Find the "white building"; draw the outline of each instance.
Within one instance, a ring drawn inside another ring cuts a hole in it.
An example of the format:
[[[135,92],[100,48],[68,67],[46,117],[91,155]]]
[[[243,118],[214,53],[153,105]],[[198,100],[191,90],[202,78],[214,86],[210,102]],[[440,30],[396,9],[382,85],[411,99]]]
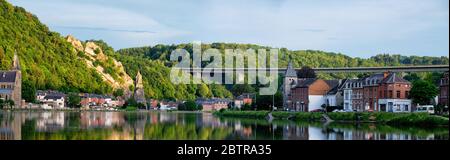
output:
[[[378,104],[379,104],[378,108],[379,106],[378,110],[382,110],[381,107],[382,106],[386,106],[386,112],[412,112],[411,104],[412,104],[411,100],[409,99],[379,99]]]
[[[61,95],[47,95],[41,100],[40,100],[43,104],[44,102],[43,107],[45,109],[50,109],[48,108],[55,109],[63,109],[65,106],[65,97]]]

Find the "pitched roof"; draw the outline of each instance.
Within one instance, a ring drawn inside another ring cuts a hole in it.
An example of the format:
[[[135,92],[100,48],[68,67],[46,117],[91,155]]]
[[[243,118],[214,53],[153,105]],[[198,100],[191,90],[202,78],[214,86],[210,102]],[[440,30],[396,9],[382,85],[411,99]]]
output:
[[[325,82],[331,87],[329,88],[334,88],[338,86],[340,83],[340,81],[338,80],[325,80]]]
[[[286,72],[285,77],[297,77],[297,74],[294,68],[293,67],[292,61],[290,61],[287,68]]]
[[[64,96],[60,95],[48,95],[43,98],[45,99],[51,99],[55,100],[64,98]]]
[[[15,82],[16,78],[16,72],[18,71],[0,71],[0,82]]]
[[[307,79],[302,79],[298,80],[298,83],[296,87],[307,87],[314,83],[317,79],[315,78],[305,78]]]
[[[390,74],[384,79],[383,79],[382,83],[408,83],[410,82],[400,77],[396,76],[396,73],[392,73]]]

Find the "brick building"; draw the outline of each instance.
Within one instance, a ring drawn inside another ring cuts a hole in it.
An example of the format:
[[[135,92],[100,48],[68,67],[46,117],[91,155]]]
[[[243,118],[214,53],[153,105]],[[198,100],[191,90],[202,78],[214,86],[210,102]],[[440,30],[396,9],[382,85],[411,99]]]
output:
[[[329,84],[325,81],[320,79],[310,78],[305,79],[299,79],[296,86],[292,88],[288,98],[289,102],[288,106],[289,110],[296,111],[307,112],[322,108],[322,107],[326,102],[326,95],[331,88]]]
[[[378,104],[378,108],[375,108],[376,111],[387,112],[409,112],[413,111],[411,99],[408,99],[411,88],[411,83],[398,76],[394,73],[386,73],[384,78],[379,85]]]
[[[448,88],[449,82],[449,74],[447,71],[445,74],[444,72],[444,77],[441,79],[440,84],[440,88],[439,86],[440,90],[439,99],[439,104],[446,106],[448,106],[449,102],[448,96],[449,92]]]

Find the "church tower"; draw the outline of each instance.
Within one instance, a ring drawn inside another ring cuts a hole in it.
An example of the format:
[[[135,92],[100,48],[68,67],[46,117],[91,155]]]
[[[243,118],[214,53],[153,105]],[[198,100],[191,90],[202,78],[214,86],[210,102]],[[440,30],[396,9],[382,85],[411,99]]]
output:
[[[288,64],[287,71],[286,69],[283,85],[283,107],[285,108],[289,107],[290,102],[289,100],[289,96],[291,92],[291,88],[297,84],[298,77],[297,76],[296,70],[293,67],[292,61],[290,60]]]
[[[145,93],[144,92],[144,87],[142,79],[142,76],[139,70],[138,72],[135,79],[135,84],[134,99],[135,99],[137,103],[141,103],[145,105],[146,105]]]

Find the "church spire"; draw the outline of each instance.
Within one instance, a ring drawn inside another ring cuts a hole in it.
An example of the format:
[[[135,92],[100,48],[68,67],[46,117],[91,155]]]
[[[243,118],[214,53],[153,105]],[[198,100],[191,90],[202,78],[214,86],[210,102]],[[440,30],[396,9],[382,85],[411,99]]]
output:
[[[18,55],[17,56],[17,51],[15,51],[14,54],[13,63],[12,70],[21,70],[21,68]]]
[[[288,65],[285,76],[288,77],[297,77],[297,74],[294,68],[293,69],[293,64],[291,59],[288,64]]]

